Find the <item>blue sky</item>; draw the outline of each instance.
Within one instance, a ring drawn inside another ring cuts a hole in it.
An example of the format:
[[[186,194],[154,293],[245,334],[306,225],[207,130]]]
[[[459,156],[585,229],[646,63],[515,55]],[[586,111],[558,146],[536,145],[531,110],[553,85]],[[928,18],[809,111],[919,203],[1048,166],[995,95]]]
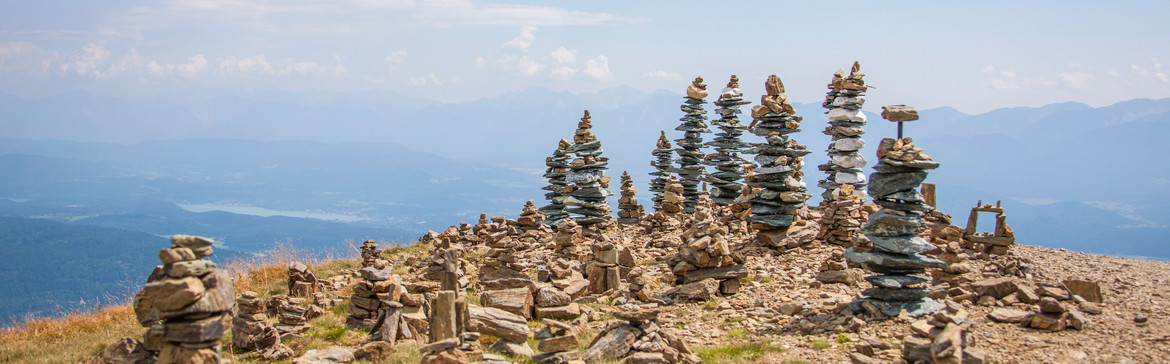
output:
[[[176,0],[156,2],[122,1],[11,1],[0,8],[0,91],[23,97],[41,97],[74,89],[137,100],[160,94],[240,92],[250,90],[396,91],[438,100],[468,101],[534,86],[582,93],[625,84],[646,91],[665,89],[681,93],[696,74],[718,88],[732,73],[739,76],[748,95],[759,95],[768,74],[781,75],[793,101],[819,101],[833,71],[860,60],[871,85],[871,104],[907,103],[922,108],[952,106],[969,114],[1004,107],[1075,101],[1100,106],[1128,99],[1170,97],[1170,85],[1162,62],[1170,62],[1170,1],[994,1],[972,2],[914,1],[883,2],[675,1],[512,1],[310,0],[292,1]]]

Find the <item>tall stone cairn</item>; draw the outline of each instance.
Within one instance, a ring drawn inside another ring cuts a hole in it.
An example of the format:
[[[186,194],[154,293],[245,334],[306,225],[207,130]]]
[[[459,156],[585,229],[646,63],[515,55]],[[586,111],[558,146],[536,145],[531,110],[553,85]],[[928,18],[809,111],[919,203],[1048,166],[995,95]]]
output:
[[[201,259],[212,255],[213,240],[207,238],[183,235],[176,235],[171,238],[172,248],[160,250],[158,257],[164,265],[156,266],[143,289],[134,296],[133,306],[139,323],[150,328],[144,335],[143,343],[147,350],[158,353],[157,363],[219,363],[220,338],[230,326],[235,297],[235,290],[231,275],[210,261]]]
[[[637,225],[645,214],[644,207],[638,203],[636,196],[637,191],[630,176],[627,171],[623,171],[621,178],[621,196],[619,200],[619,204],[618,223],[625,225]]]
[[[715,168],[716,172],[710,174],[705,180],[713,185],[711,197],[714,202],[722,207],[732,204],[743,187],[742,181],[745,174],[745,166],[751,164],[750,160],[744,159],[739,155],[751,145],[739,139],[748,126],[739,122],[740,106],[751,103],[743,99],[743,95],[739,88],[739,80],[734,74],[714,104],[719,107],[715,110],[721,117],[711,123],[721,129],[712,142],[706,142],[706,146],[714,148],[716,152],[706,157],[704,163]]]
[[[697,77],[687,89],[684,103],[680,106],[685,115],[680,119],[681,123],[675,130],[684,132],[684,137],[675,140],[678,146],[675,150],[679,156],[678,167],[675,171],[679,176],[684,189],[685,202],[683,212],[689,214],[694,212],[694,208],[698,201],[699,187],[700,182],[707,169],[702,165],[704,156],[702,133],[711,133],[705,122],[707,112],[703,107],[708,93],[706,85],[701,77]]]
[[[822,240],[828,243],[848,247],[862,245],[866,241],[859,235],[861,224],[868,216],[861,206],[866,196],[865,187],[867,182],[863,170],[867,162],[860,152],[866,143],[861,137],[865,131],[866,116],[861,110],[865,101],[864,93],[867,89],[858,63],[854,62],[850,75],[845,76],[843,69],[838,69],[830,82],[823,107],[827,109],[828,125],[823,133],[832,137],[832,143],[827,147],[828,161],[817,168],[827,173],[827,177],[819,182],[818,186],[824,188],[822,205]]]
[[[375,240],[365,240],[361,248],[362,267],[378,266],[379,269],[388,263],[384,260],[380,259],[378,246]]]
[[[598,225],[602,227],[609,225],[613,218],[606,197],[613,194],[608,189],[610,178],[604,175],[609,158],[601,157],[603,151],[600,142],[591,130],[592,126],[590,113],[586,110],[580,122],[574,136],[574,143],[569,149],[576,157],[569,166],[569,171],[566,176],[566,181],[572,184],[568,196],[564,201],[568,213],[582,216],[571,217],[581,226],[589,226]]]
[[[845,258],[879,275],[865,277],[874,287],[861,292],[865,297],[853,302],[851,306],[855,312],[867,311],[873,314],[878,311],[887,316],[897,316],[903,308],[913,317],[930,314],[942,308],[942,304],[929,298],[930,288],[924,285],[932,280],[923,274],[927,268],[941,268],[945,266],[945,262],[920,254],[936,247],[914,233],[924,224],[923,216],[934,209],[924,203],[924,197],[917,189],[927,175],[927,170],[936,168],[940,165],[921,152],[922,148],[913,147],[911,138],[899,139],[882,139],[877,149],[878,162],[868,184],[869,194],[882,209],[869,216],[869,222],[863,226],[865,234],[873,244],[872,251],[865,251],[861,248],[848,249],[842,254]]]
[[[240,297],[236,299],[236,311],[232,324],[232,342],[234,346],[246,350],[253,350],[260,351],[279,344],[279,333],[272,325],[268,324],[267,308],[264,300],[254,292],[247,291],[242,293]]]
[[[561,139],[556,150],[554,151],[552,156],[548,157],[545,162],[548,168],[543,176],[549,180],[549,185],[541,189],[550,191],[544,195],[550,204],[540,208],[538,211],[546,217],[544,223],[550,225],[557,225],[560,221],[569,216],[565,210],[564,200],[567,196],[565,192],[567,186],[566,175],[569,169],[569,163],[572,158],[568,151],[572,144],[566,140]]]
[[[746,182],[754,188],[758,188],[759,192],[751,202],[751,215],[747,220],[757,232],[757,240],[768,246],[780,246],[789,227],[799,220],[807,200],[811,195],[806,192],[806,186],[802,179],[803,157],[811,152],[786,135],[799,131],[801,117],[796,115],[785,93],[784,85],[778,76],[770,75],[765,83],[766,95],[762,96],[761,104],[752,108],[753,121],[748,130],[754,134],[766,138],[766,143],[758,145],[751,150],[758,166]]]
[[[667,138],[664,131],[660,131],[660,136],[652,153],[657,159],[657,161],[652,161],[651,164],[657,170],[648,174],[654,177],[650,184],[649,191],[654,193],[654,197],[652,198],[654,211],[661,211],[662,205],[663,195],[667,181],[671,174],[673,167],[673,153],[672,146]]]

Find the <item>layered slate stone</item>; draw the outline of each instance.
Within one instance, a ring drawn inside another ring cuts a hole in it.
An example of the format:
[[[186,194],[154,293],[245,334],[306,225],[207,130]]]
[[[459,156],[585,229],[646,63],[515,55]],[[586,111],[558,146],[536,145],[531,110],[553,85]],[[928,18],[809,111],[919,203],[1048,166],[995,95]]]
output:
[[[786,135],[799,132],[801,117],[796,115],[784,92],[783,84],[778,76],[770,75],[765,84],[766,93],[761,100],[761,104],[752,108],[753,121],[749,128],[752,133],[765,138],[766,143],[757,145],[750,150],[758,166],[746,180],[749,185],[760,190],[758,194],[751,202],[751,216],[746,219],[758,232],[756,238],[767,245],[776,246],[780,244],[789,227],[795,223],[810,196],[802,179],[803,157],[810,153],[807,148]]]
[[[716,138],[704,145],[714,148],[716,152],[705,157],[704,163],[714,168],[715,172],[710,173],[704,180],[714,186],[710,192],[712,200],[720,206],[726,206],[732,204],[741,193],[743,186],[741,182],[745,175],[745,167],[754,165],[751,161],[740,156],[751,145],[739,139],[746,129],[747,125],[740,123],[739,116],[741,112],[740,107],[751,103],[743,99],[743,95],[739,88],[739,80],[734,74],[714,104],[719,107],[714,110],[721,117],[711,123],[722,131],[716,133]]]
[[[837,69],[829,85],[823,107],[827,109],[828,125],[823,133],[830,136],[832,141],[826,150],[828,158],[826,163],[817,167],[828,175],[817,183],[822,189],[822,224],[824,228],[821,238],[827,243],[848,247],[863,245],[865,239],[859,236],[862,222],[867,218],[866,211],[860,208],[865,198],[867,181],[863,172],[867,162],[860,152],[866,145],[862,136],[867,116],[862,112],[867,88],[859,71],[859,64],[855,62],[851,73],[846,77],[843,69]]]
[[[657,159],[650,164],[657,170],[649,173],[653,178],[650,184],[649,191],[655,193],[652,199],[653,205],[653,210],[657,212],[662,210],[662,202],[664,198],[664,193],[666,189],[667,181],[671,176],[673,168],[673,153],[672,146],[667,138],[664,131],[660,131],[660,136],[652,153]]]
[[[607,226],[612,220],[611,210],[605,198],[613,194],[608,189],[610,178],[604,175],[608,164],[608,158],[601,157],[602,152],[601,143],[593,133],[592,128],[591,117],[587,109],[580,121],[574,136],[574,144],[567,149],[577,157],[569,164],[569,170],[566,176],[566,182],[571,184],[563,203],[567,206],[566,210],[572,217],[579,224],[585,226],[598,225]]]
[[[641,219],[645,214],[644,207],[638,203],[636,196],[637,191],[633,184],[633,182],[627,171],[623,171],[621,178],[622,183],[620,188],[621,194],[618,206],[619,207],[618,220],[619,224],[631,225],[635,225],[639,223]]]
[[[679,156],[678,167],[674,172],[678,174],[680,181],[684,188],[684,213],[693,213],[698,200],[699,190],[699,185],[707,169],[703,165],[704,153],[700,150],[704,147],[702,133],[710,133],[705,120],[707,120],[706,111],[703,106],[708,93],[702,77],[697,77],[687,89],[687,94],[681,108],[685,115],[679,119],[682,123],[674,129],[685,133],[683,137],[675,140],[678,146],[675,150]]]
[[[545,163],[547,167],[545,174],[542,176],[549,180],[549,185],[541,188],[550,192],[545,194],[545,198],[549,201],[549,205],[540,208],[539,212],[545,216],[544,223],[550,225],[558,225],[561,220],[568,216],[566,211],[564,201],[567,197],[566,192],[567,185],[566,176],[569,170],[569,165],[572,158],[568,150],[572,144],[566,140],[561,139],[556,150],[554,150],[553,155],[546,158]]]

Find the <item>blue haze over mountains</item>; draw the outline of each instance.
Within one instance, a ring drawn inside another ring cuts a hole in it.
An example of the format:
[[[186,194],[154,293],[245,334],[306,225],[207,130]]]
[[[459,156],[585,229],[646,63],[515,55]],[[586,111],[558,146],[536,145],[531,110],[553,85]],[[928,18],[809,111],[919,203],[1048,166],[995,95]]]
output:
[[[253,92],[205,96],[163,95],[151,100],[133,101],[73,92],[31,101],[0,93],[0,228],[0,290],[19,293],[0,302],[0,320],[7,322],[26,314],[49,315],[46,303],[70,310],[81,298],[91,303],[108,297],[109,286],[92,283],[120,278],[128,293],[148,275],[156,251],[167,244],[165,236],[181,233],[211,236],[224,243],[215,259],[224,260],[261,253],[282,242],[315,252],[348,253],[347,241],[375,239],[385,243],[408,243],[429,229],[439,230],[462,221],[474,223],[480,213],[516,217],[526,199],[543,206],[543,162],[561,138],[570,139],[583,109],[589,109],[615,179],[625,169],[634,177],[641,202],[648,207],[649,156],[660,129],[675,140],[682,95],[664,91],[646,93],[625,86],[584,95],[535,88],[467,103],[448,104],[390,92]],[[1160,160],[1170,153],[1170,100],[1137,99],[1099,108],[1076,103],[1002,109],[970,116],[949,108],[922,109],[922,120],[906,124],[906,134],[943,166],[927,179],[938,184],[939,206],[962,227],[974,202],[1003,200],[1019,243],[1105,254],[1169,260],[1170,165]],[[805,180],[815,197],[829,138],[820,132],[826,124],[820,102],[793,105],[804,118],[803,132],[792,135],[814,152],[805,161]],[[334,214],[360,218],[355,222],[184,210],[175,204],[254,206],[272,210]],[[894,137],[894,125],[871,113],[863,153],[872,165],[874,148],[882,137]],[[110,272],[79,277],[59,268],[56,262],[100,266],[105,259]],[[993,219],[983,218],[980,227],[988,231]],[[746,141],[761,142],[757,136],[745,133]],[[867,105],[867,111],[880,111],[880,105]]]

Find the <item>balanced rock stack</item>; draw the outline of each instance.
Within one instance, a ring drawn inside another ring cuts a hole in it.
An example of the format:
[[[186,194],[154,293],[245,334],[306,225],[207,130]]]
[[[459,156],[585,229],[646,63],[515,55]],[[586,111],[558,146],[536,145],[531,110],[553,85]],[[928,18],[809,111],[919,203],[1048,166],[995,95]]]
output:
[[[144,335],[143,345],[147,350],[158,353],[157,363],[219,363],[219,340],[230,325],[235,296],[233,281],[230,274],[221,269],[217,269],[213,262],[201,259],[211,255],[213,241],[207,238],[183,235],[176,235],[171,238],[172,248],[160,250],[158,257],[163,264],[155,267],[144,288],[135,295],[133,305],[139,323],[151,329]]]
[[[544,319],[540,322],[546,326],[537,330],[534,336],[538,343],[537,349],[542,353],[532,357],[532,363],[565,363],[576,360],[580,357],[580,352],[576,350],[579,343],[574,327],[568,324],[556,320]]]
[[[621,188],[621,196],[619,200],[619,206],[618,223],[626,225],[631,225],[638,224],[640,220],[645,214],[644,207],[638,203],[636,196],[637,191],[630,176],[627,171],[623,171],[621,179],[622,183]]]
[[[820,181],[819,186],[826,190],[821,194],[826,203],[834,200],[841,194],[838,190],[846,184],[854,187],[853,192],[861,198],[865,197],[866,180],[862,170],[868,163],[859,151],[865,146],[865,142],[861,137],[865,132],[866,116],[861,110],[865,101],[864,92],[868,89],[863,80],[864,74],[859,72],[859,63],[855,62],[849,76],[844,76],[844,70],[839,69],[833,76],[823,107],[829,110],[827,114],[829,126],[822,132],[833,139],[827,150],[829,161],[817,167],[828,174],[827,178]]]
[[[566,191],[567,186],[566,177],[569,167],[571,156],[568,151],[572,144],[566,140],[561,139],[556,150],[554,151],[552,156],[548,157],[545,162],[548,168],[543,176],[549,180],[549,185],[541,189],[551,191],[545,194],[545,198],[551,203],[539,209],[539,212],[546,217],[545,223],[551,225],[557,225],[560,221],[569,215],[565,211],[564,201],[567,196]]]
[[[927,175],[927,170],[940,166],[912,145],[910,139],[882,139],[877,149],[878,163],[875,167],[876,172],[870,176],[869,193],[882,209],[869,216],[869,222],[863,226],[865,234],[873,244],[872,251],[864,252],[854,248],[845,251],[844,257],[868,270],[879,274],[865,279],[876,287],[863,291],[864,298],[854,301],[852,308],[857,312],[869,305],[888,316],[896,316],[903,308],[913,317],[932,313],[941,308],[941,304],[927,297],[931,289],[922,285],[932,280],[922,275],[926,268],[941,268],[947,266],[945,262],[920,254],[937,247],[914,233],[923,225],[923,216],[933,209],[924,203],[923,195],[916,190]],[[883,114],[885,118],[900,122],[918,119],[915,112],[912,119]]]
[[[306,322],[322,312],[311,310],[312,306],[307,305],[306,299],[299,297],[291,297],[283,295],[278,295],[272,297],[268,304],[270,312],[273,312],[277,318],[278,322],[274,327],[283,335],[296,335],[307,331],[311,328]]]
[[[692,225],[679,236],[684,241],[679,247],[679,252],[667,261],[675,276],[677,284],[690,284],[670,291],[668,295],[684,300],[693,300],[708,299],[716,294],[733,295],[739,291],[739,278],[747,276],[749,271],[743,264],[743,257],[733,252],[730,242],[726,237],[728,233],[726,226],[718,224],[713,212],[706,204],[699,204],[693,216]]]
[[[594,338],[588,349],[582,354],[581,359],[587,362],[663,363],[701,363],[701,358],[689,350],[684,341],[667,329],[662,327],[657,322],[659,309],[638,309],[634,310],[620,310],[613,312],[613,316],[620,321],[611,324]]]
[[[534,230],[540,228],[546,217],[545,215],[541,214],[534,204],[533,200],[528,200],[523,208],[520,216],[517,220],[517,224],[524,230]]]
[[[821,223],[823,227],[820,238],[823,242],[845,247],[851,247],[867,245],[866,239],[860,233],[863,222],[867,220],[870,212],[867,207],[875,205],[863,205],[863,197],[859,194],[855,193],[853,185],[845,184],[833,190],[834,198],[822,201],[822,212]]]
[[[293,262],[288,264],[288,291],[290,296],[305,298],[312,298],[318,289],[318,280],[314,273],[309,271],[307,266],[300,262]]]
[[[365,240],[361,248],[362,266],[365,267],[369,267],[373,266],[379,268],[385,267],[388,263],[380,258],[378,246],[374,240]]]
[[[596,235],[591,246],[592,254],[592,260],[585,265],[585,276],[589,281],[588,292],[592,294],[601,294],[608,291],[617,292],[621,290],[621,280],[630,269],[634,267],[636,259],[628,246],[616,244],[605,235]]]
[[[767,143],[756,147],[751,151],[756,154],[755,161],[759,166],[748,179],[748,184],[760,190],[752,203],[752,215],[747,219],[758,232],[757,239],[766,246],[781,246],[789,228],[800,219],[806,202],[811,196],[806,191],[806,186],[802,179],[803,156],[810,153],[807,148],[786,136],[799,131],[801,117],[796,115],[785,93],[784,85],[778,76],[770,75],[765,83],[766,95],[762,96],[761,104],[752,108],[753,123],[748,127],[752,133],[766,138]]]
[[[553,254],[557,257],[572,261],[580,260],[586,253],[582,252],[585,242],[584,231],[582,227],[572,220],[567,220],[558,227],[552,243]]]
[[[586,109],[574,137],[574,143],[569,150],[578,157],[570,164],[566,182],[572,183],[571,190],[563,203],[571,207],[566,210],[571,214],[583,215],[574,219],[578,224],[586,226],[598,225],[607,226],[612,219],[610,208],[605,198],[613,194],[607,189],[610,178],[604,175],[609,158],[601,157],[602,152],[601,143],[593,133],[590,114]]]
[[[268,318],[265,301],[254,292],[248,291],[243,293],[236,300],[236,312],[232,324],[232,342],[234,346],[246,350],[261,351],[266,359],[287,355],[292,356],[292,351],[280,343],[280,336],[278,331],[271,325],[267,323]]]
[[[660,211],[662,207],[663,194],[667,183],[667,179],[671,176],[671,172],[673,168],[672,150],[672,146],[666,136],[664,131],[660,131],[660,136],[652,153],[657,159],[657,161],[652,161],[651,165],[655,167],[656,171],[648,173],[655,178],[651,182],[649,190],[655,194],[652,199],[654,211]]]
[[[722,132],[717,133],[713,141],[706,143],[706,146],[713,147],[716,153],[710,155],[705,158],[705,163],[715,168],[717,172],[712,173],[705,180],[712,184],[711,198],[717,205],[724,206],[732,204],[744,186],[741,182],[745,175],[744,166],[752,163],[748,160],[741,158],[739,154],[751,145],[739,140],[747,126],[739,122],[740,106],[751,103],[743,99],[743,95],[739,88],[738,79],[734,74],[714,105],[719,106],[715,111],[720,115],[720,119],[715,120],[711,123],[720,128]]]
[[[363,280],[354,285],[347,310],[349,314],[346,318],[346,327],[352,330],[369,330],[375,325],[377,315],[384,307],[380,294],[389,301],[397,301],[403,292],[400,287],[399,276],[392,274],[392,267],[377,267],[372,266],[363,268],[358,272]]]
[[[666,182],[662,196],[660,207],[657,211],[644,218],[641,224],[647,232],[663,232],[675,228],[681,224],[681,218],[680,214],[684,208],[683,203],[685,198],[683,197],[684,187],[676,177],[671,176]]]
[[[679,148],[675,149],[679,156],[679,166],[675,171],[681,179],[681,183],[684,187],[684,194],[685,198],[683,212],[692,213],[698,200],[700,182],[706,170],[702,163],[704,157],[702,133],[711,133],[705,122],[707,111],[703,108],[704,100],[708,95],[707,86],[703,81],[702,77],[697,77],[687,89],[684,103],[680,106],[685,115],[680,119],[681,123],[675,130],[684,132],[684,137],[675,140]]]

